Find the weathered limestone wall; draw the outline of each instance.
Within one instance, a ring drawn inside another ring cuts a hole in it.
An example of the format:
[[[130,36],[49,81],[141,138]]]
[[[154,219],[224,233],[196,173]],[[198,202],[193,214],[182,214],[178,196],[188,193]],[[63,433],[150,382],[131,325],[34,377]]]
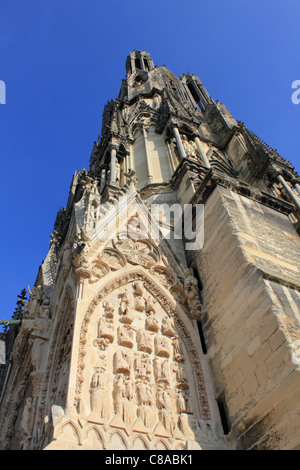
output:
[[[165,144],[163,135],[156,133],[154,127],[151,127],[148,132],[148,140],[147,142],[150,158],[151,173],[153,177],[153,182],[155,183],[168,182],[171,177],[171,171],[168,153],[167,148]]]
[[[234,135],[230,140],[227,146],[227,152],[231,157],[235,166],[239,173],[240,178],[248,182],[249,180],[249,168],[247,160],[244,156],[247,151],[247,147],[246,146],[243,138],[239,135]]]
[[[133,147],[133,158],[134,168],[133,168],[136,172],[138,179],[138,188],[142,187],[146,185],[148,180],[148,173],[146,157],[145,144],[143,135],[141,132],[137,132],[135,136],[135,141]]]
[[[231,426],[228,439],[238,439],[241,449],[291,449],[299,446],[299,403],[300,383],[299,366],[292,361],[292,342],[299,339],[299,278],[300,260],[299,239],[288,217],[273,210],[223,188],[216,188],[205,205],[205,238],[203,250],[198,254],[197,265],[204,287],[204,300],[207,313],[203,321],[208,350],[207,356],[214,376],[216,397],[224,393]]]

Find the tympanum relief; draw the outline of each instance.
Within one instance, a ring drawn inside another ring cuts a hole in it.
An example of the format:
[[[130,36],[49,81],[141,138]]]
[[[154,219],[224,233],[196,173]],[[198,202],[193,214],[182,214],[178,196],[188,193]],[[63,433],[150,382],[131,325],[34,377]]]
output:
[[[195,438],[193,428],[194,420],[200,418],[197,390],[192,364],[185,345],[178,331],[172,314],[166,312],[161,304],[146,287],[142,280],[137,279],[111,291],[95,308],[88,327],[87,340],[92,346],[86,350],[85,365],[80,393],[76,400],[78,413],[85,411],[87,420],[113,428],[119,428],[129,432],[137,432],[178,439]]]

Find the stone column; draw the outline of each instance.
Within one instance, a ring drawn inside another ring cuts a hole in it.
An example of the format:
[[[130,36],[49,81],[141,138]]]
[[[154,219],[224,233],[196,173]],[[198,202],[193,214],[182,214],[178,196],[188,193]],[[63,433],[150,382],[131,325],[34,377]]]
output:
[[[175,172],[176,166],[174,162],[172,151],[170,145],[168,141],[166,143],[167,145],[169,158],[172,174]]]
[[[204,164],[207,168],[210,168],[211,166],[209,161],[201,144],[199,137],[195,137],[195,142],[199,151]]]
[[[300,210],[300,203],[296,196],[293,192],[291,188],[289,187],[284,179],[281,175],[277,173],[276,175],[278,180],[286,190],[290,196],[292,200],[293,200],[298,210]]]
[[[113,148],[111,150],[110,170],[110,184],[115,184],[116,182],[116,150],[117,149]]]
[[[300,186],[297,182],[295,185],[295,187],[297,190],[300,195]]]
[[[130,152],[128,156],[129,160],[129,166],[128,170],[134,170],[134,161],[133,154],[132,145],[130,148]]]
[[[99,190],[100,194],[101,194],[103,190],[106,183],[106,169],[103,168],[101,171],[100,184],[100,188]]]
[[[152,177],[151,172],[150,159],[149,152],[147,144],[147,132],[144,125],[143,126],[143,132],[145,148],[146,158],[147,167],[148,175],[148,184],[151,184],[153,181],[153,175]]]
[[[185,159],[186,157],[185,151],[182,143],[179,131],[177,127],[173,127],[173,131],[176,141],[179,152],[181,159]]]
[[[128,167],[129,161],[129,157],[127,154],[124,156],[123,165],[123,175],[127,174],[129,169]]]

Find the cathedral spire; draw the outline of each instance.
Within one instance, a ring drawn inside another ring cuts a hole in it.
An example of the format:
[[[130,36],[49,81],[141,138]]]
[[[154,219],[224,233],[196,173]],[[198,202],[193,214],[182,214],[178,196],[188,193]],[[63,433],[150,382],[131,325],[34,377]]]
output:
[[[153,61],[151,56],[148,52],[144,51],[139,51],[135,50],[127,57],[126,64],[126,70],[128,79],[133,74],[142,76],[142,73],[151,71],[154,67]]]

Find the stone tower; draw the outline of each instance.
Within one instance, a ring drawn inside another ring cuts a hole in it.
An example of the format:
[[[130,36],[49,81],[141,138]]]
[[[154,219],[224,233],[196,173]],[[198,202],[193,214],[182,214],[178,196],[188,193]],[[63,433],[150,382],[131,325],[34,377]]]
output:
[[[118,98],[108,102],[104,109],[101,135],[93,146],[89,169],[76,172],[72,180],[67,205],[57,215],[48,253],[40,268],[28,301],[23,304],[22,320],[11,326],[2,340],[7,342],[6,361],[1,367],[0,449],[168,449],[294,449],[300,447],[299,378],[299,272],[300,266],[299,245],[300,181],[291,164],[234,118],[223,104],[213,100],[197,76],[188,74],[178,78],[164,66],[155,66],[149,53],[135,50],[126,59],[126,74]]]

